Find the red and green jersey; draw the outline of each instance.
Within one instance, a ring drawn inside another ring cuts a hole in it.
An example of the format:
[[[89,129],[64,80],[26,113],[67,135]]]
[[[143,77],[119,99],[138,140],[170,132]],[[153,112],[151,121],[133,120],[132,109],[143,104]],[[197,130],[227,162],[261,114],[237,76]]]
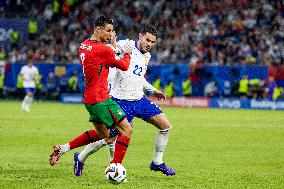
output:
[[[130,62],[130,58],[129,54],[125,54],[123,59],[121,59],[115,54],[111,48],[97,41],[92,40],[88,39],[81,43],[79,50],[79,57],[81,65],[82,65],[86,84],[84,92],[84,104],[95,104],[106,100],[110,97],[108,93],[108,84],[107,80],[109,71],[109,66],[113,66],[125,71],[128,69]]]

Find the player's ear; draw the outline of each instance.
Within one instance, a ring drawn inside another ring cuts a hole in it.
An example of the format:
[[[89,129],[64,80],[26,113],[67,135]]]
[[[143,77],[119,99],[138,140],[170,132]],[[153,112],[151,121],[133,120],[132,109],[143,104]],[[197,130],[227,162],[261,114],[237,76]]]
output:
[[[139,32],[138,39],[139,40],[141,40],[142,36],[141,32],[140,34]]]

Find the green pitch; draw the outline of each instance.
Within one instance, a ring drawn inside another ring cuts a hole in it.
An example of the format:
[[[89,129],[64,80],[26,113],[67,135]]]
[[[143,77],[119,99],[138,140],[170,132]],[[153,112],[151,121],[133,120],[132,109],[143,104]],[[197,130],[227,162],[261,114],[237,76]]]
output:
[[[80,188],[147,188],[217,188],[257,188],[284,188],[284,111],[224,110],[218,109],[207,109],[163,108],[170,121],[174,126],[164,158],[168,165],[177,170],[177,176],[168,177],[157,172],[150,172],[149,167],[153,154],[153,145],[156,132],[155,128],[137,119],[135,121],[134,135],[124,161],[124,165],[127,171],[129,183],[116,186],[105,182],[103,174],[105,169],[108,165],[108,152],[106,148],[102,149],[97,153],[89,158],[86,163],[83,177],[77,179],[73,174],[73,153],[82,149],[73,150],[61,158],[57,166],[51,167],[48,161],[52,145],[65,143],[82,132],[92,128],[88,120],[88,115],[83,105],[65,105],[58,103],[33,103],[30,113],[26,113],[21,110],[19,101],[0,101],[0,188]]]

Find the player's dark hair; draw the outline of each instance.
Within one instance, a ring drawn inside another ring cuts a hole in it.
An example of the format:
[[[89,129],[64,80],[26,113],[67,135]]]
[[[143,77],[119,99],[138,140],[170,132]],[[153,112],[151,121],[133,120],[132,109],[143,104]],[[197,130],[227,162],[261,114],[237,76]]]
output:
[[[151,34],[155,36],[157,36],[157,31],[156,27],[153,26],[149,24],[145,24],[147,25],[142,26],[140,30],[140,32],[143,36],[144,35],[147,33]]]
[[[95,27],[103,27],[107,25],[108,24],[114,25],[113,24],[113,20],[109,17],[101,16],[97,18],[95,22]]]

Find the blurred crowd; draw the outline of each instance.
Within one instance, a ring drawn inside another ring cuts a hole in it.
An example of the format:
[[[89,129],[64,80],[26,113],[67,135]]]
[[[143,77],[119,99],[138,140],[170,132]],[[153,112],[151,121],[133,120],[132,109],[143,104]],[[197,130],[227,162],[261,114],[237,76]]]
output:
[[[2,18],[31,18],[35,20],[43,18],[46,22],[46,26],[43,32],[35,34],[34,38],[28,41],[20,48],[13,47],[6,53],[10,61],[20,61],[26,59],[26,54],[33,54],[36,61],[43,61],[49,63],[57,62],[78,63],[77,50],[79,43],[90,36],[93,32],[94,20],[98,15],[107,15],[114,18],[116,31],[119,39],[129,38],[136,39],[140,24],[149,23],[158,27],[159,34],[156,47],[153,51],[152,62],[168,64],[179,62],[193,64],[200,63],[223,65],[241,64],[258,65],[284,64],[284,1],[278,0],[255,0],[251,1],[245,0],[236,1],[230,0],[180,0],[176,1],[156,0],[146,0],[142,1],[136,0],[91,0],[87,1],[71,0],[41,0],[37,1],[27,0],[10,0],[0,9]]]

